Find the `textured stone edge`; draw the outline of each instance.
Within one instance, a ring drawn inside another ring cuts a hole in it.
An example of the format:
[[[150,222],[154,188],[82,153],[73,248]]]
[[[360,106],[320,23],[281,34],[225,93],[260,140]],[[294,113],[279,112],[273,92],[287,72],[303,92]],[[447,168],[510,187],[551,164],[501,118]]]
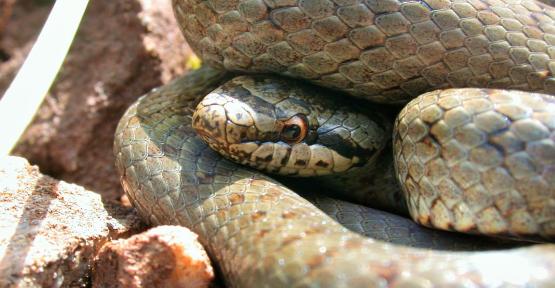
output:
[[[23,158],[8,156],[0,159],[0,287],[72,287],[86,285],[89,279],[94,256],[103,244],[113,239],[127,237],[145,228],[132,208],[126,208],[115,203],[104,203],[98,194],[87,190],[80,186],[63,182],[41,174],[37,166],[32,166]]]

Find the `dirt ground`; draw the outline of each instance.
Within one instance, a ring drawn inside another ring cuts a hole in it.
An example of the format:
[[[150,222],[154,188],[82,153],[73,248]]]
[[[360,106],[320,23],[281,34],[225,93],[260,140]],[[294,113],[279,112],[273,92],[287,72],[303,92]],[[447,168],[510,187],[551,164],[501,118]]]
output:
[[[186,61],[192,52],[185,43],[173,17],[170,0],[124,0],[120,1],[91,1],[69,54],[55,83],[38,112],[36,117],[21,139],[14,152],[40,167],[41,172],[62,180],[78,184],[99,193],[108,201],[118,201],[123,194],[115,168],[112,152],[113,136],[117,122],[128,106],[139,96],[153,88],[163,84],[185,71]],[[43,24],[54,1],[36,0],[0,0],[0,96],[4,93],[33,44]]]

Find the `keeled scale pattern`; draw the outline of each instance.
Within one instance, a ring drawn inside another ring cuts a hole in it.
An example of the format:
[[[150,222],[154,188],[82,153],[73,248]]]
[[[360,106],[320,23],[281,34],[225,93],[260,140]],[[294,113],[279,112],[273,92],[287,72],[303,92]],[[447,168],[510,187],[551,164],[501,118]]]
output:
[[[486,237],[473,237],[475,236],[459,233],[453,233],[432,229],[427,229],[408,218],[383,211],[374,209],[356,204],[335,199],[312,194],[303,194],[302,196],[308,200],[332,218],[348,229],[370,238],[383,241],[390,243],[414,247],[438,250],[459,251],[468,251],[497,250],[526,245],[526,242],[506,241],[501,241],[498,239]]]
[[[421,1],[377,0],[174,0],[175,14],[189,43],[205,62],[232,70],[255,72],[259,71],[274,72],[310,80],[322,86],[334,88],[378,102],[403,103],[426,91],[442,87],[480,87],[507,88],[555,93],[554,69],[555,42],[554,9],[530,0],[425,0]]]
[[[555,281],[555,249],[548,245],[497,252],[463,254],[434,252],[391,245],[365,238],[346,230],[308,202],[288,189],[256,172],[247,170],[221,158],[197,137],[191,127],[191,110],[198,100],[196,93],[203,94],[225,77],[202,69],[143,96],[130,107],[118,125],[114,147],[117,168],[128,196],[144,218],[155,224],[175,224],[187,226],[200,235],[199,239],[219,266],[228,286],[235,287],[482,287],[525,286],[546,287]],[[499,269],[498,263],[503,263],[503,269]]]
[[[546,95],[504,90],[452,89],[428,93],[410,102],[401,112],[397,120],[394,138],[394,151],[398,178],[403,187],[411,214],[415,220],[425,225],[451,230],[511,235],[526,235],[537,234],[552,240],[555,236],[555,99]]]

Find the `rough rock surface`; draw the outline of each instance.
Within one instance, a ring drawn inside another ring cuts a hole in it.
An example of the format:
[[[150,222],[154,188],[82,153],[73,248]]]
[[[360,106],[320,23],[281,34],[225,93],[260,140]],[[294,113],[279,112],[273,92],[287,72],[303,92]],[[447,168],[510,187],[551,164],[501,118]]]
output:
[[[15,150],[15,154],[23,156],[39,166],[42,172],[57,178],[84,186],[88,189],[98,192],[106,199],[119,199],[123,193],[114,166],[112,151],[113,136],[117,122],[130,103],[152,88],[163,84],[184,71],[186,60],[191,53],[184,41],[174,19],[170,0],[123,0],[119,1],[91,1],[71,49],[54,86]],[[23,14],[18,1],[14,7],[13,17],[6,27],[3,42],[16,39],[18,31],[29,23],[37,23],[39,29],[44,19],[37,16],[29,20],[35,9]],[[10,54],[24,53],[24,48],[30,46],[26,41],[20,41],[22,48]],[[9,75],[4,73],[7,77],[0,77],[0,92]],[[0,67],[7,69],[5,61]]]
[[[110,203],[103,202],[98,194],[86,190],[82,187],[57,180],[41,174],[36,166],[30,166],[25,159],[17,157],[1,157],[0,165],[0,287],[54,287],[83,286],[87,281],[94,256],[103,243],[115,238],[125,237],[142,229],[142,225],[137,215],[126,209]]]
[[[93,276],[93,287],[166,287],[171,288],[184,287],[208,287],[214,278],[214,271],[205,250],[197,240],[198,236],[186,228],[177,226],[161,226],[124,240],[113,241],[103,246],[99,253],[95,262]]]

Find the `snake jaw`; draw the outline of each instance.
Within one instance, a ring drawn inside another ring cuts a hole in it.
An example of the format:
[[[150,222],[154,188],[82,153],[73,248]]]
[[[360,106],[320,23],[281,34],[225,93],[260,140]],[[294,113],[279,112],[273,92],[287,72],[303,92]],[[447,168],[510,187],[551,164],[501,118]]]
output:
[[[258,135],[258,130],[254,125],[255,121],[248,110],[248,106],[244,105],[234,99],[216,91],[214,91],[206,96],[197,106],[192,119],[192,126],[197,132],[197,134],[215,150],[219,151],[225,155],[229,155],[230,146],[241,143],[247,139],[255,139]]]

